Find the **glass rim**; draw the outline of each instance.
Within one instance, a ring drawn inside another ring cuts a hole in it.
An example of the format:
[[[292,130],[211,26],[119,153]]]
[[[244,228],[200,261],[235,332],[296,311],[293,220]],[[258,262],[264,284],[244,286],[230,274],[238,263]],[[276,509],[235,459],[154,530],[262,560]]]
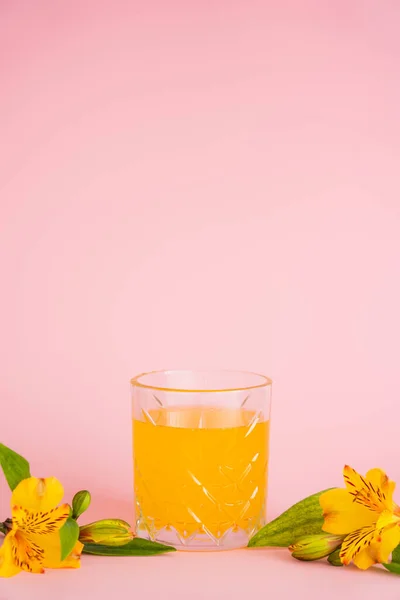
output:
[[[182,393],[204,393],[233,392],[244,391],[271,386],[272,384],[272,380],[266,376],[255,372],[249,371],[224,369],[196,370],[178,370],[180,369],[173,370],[158,370],[141,373],[130,380],[130,385],[146,389],[169,392]],[[201,373],[199,372],[218,373],[223,373],[227,374],[231,373],[248,375],[252,375],[261,379],[261,383],[251,385],[221,388],[183,388],[152,385],[140,382],[140,379],[146,376],[153,375],[173,373]]]

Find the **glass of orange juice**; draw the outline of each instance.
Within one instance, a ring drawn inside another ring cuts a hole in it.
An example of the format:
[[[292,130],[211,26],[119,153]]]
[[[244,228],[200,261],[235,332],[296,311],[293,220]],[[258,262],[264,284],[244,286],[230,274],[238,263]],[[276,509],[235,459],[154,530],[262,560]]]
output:
[[[131,380],[135,511],[136,535],[173,546],[181,550],[223,550],[244,547],[255,532],[265,524],[266,512],[271,381],[265,376],[247,372],[233,371],[159,371],[139,375]]]

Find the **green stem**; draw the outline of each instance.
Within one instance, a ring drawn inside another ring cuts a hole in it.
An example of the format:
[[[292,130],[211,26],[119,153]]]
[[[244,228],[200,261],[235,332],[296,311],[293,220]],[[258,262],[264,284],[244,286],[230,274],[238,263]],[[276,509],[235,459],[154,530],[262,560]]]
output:
[[[6,519],[6,521],[2,522],[0,522],[0,533],[7,535],[8,533],[12,528],[12,520],[10,519]]]

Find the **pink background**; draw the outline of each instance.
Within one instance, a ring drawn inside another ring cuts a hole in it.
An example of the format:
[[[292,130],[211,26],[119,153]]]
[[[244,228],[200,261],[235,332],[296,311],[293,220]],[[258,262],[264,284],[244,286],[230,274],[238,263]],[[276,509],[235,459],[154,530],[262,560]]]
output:
[[[113,515],[132,520],[131,450],[129,378],[148,369],[214,367],[251,369],[274,379],[269,512],[271,518],[307,494],[340,483],[344,462],[362,471],[379,465],[400,482],[399,444],[400,236],[400,128],[399,5],[395,0],[291,1],[239,0],[201,1],[1,1],[0,6],[0,332],[0,440],[28,457],[37,476],[56,475],[64,482],[68,496],[85,486],[95,495],[88,519]],[[131,592],[137,597],[198,598],[241,598],[248,594],[319,598],[322,584],[329,586],[324,598],[349,595],[350,585],[363,597],[399,598],[400,582],[393,575],[297,563],[285,550],[212,554],[178,554],[146,559],[85,558],[80,572],[48,572],[43,578],[24,575],[0,583],[0,599],[21,599],[28,591],[37,599],[105,596]],[[2,481],[0,518],[8,516],[8,493]]]

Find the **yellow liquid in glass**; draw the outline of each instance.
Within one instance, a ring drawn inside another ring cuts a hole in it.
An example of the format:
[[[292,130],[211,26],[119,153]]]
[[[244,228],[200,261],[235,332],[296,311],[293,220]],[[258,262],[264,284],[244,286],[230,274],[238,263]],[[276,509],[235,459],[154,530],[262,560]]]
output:
[[[195,534],[206,534],[218,540],[222,538],[226,532],[242,530],[250,534],[264,524],[267,480],[269,421],[263,421],[259,413],[247,410],[183,407],[143,411],[143,420],[133,419],[133,437],[135,494],[136,498],[136,517],[143,528],[153,537],[164,527],[168,531],[173,528],[183,538],[189,538]]]

